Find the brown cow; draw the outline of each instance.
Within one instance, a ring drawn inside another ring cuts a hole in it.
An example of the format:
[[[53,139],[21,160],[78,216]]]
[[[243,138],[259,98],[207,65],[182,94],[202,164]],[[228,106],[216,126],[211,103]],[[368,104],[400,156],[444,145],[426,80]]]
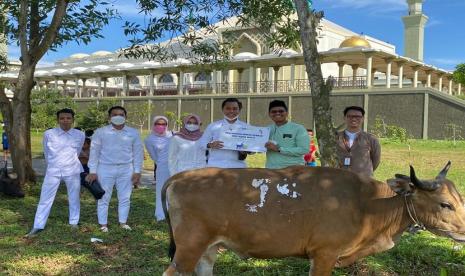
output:
[[[173,262],[163,275],[186,275],[195,271],[199,275],[212,275],[218,247],[222,246],[231,250],[242,257],[267,258],[279,258],[291,256],[313,259],[311,275],[330,275],[334,266],[346,266],[363,257],[392,248],[405,230],[415,223],[436,234],[449,237],[460,242],[465,242],[465,208],[463,199],[452,182],[445,178],[450,165],[450,161],[434,180],[422,181],[416,178],[413,166],[409,176],[397,175],[386,184],[345,170],[330,168],[315,168],[296,166],[278,170],[260,169],[225,169],[209,168],[177,174],[168,180],[163,191],[163,205],[169,204],[167,219],[170,226],[170,256]]]

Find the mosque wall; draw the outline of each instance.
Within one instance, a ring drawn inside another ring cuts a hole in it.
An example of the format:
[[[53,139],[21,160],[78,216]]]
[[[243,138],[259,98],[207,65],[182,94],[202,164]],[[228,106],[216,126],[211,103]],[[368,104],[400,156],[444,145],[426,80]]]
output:
[[[364,107],[367,111],[368,131],[373,130],[377,116],[383,119],[385,124],[398,126],[407,129],[408,135],[417,138],[422,138],[425,125],[428,138],[439,139],[445,139],[449,128],[453,127],[458,131],[456,135],[465,136],[465,104],[453,98],[428,89],[417,89],[406,92],[396,91],[341,91],[333,92],[330,98],[334,125],[340,127],[343,123],[343,110],[346,106],[355,105]],[[203,128],[212,121],[224,118],[221,109],[221,102],[229,96],[238,97],[243,104],[241,119],[255,125],[265,126],[272,122],[268,117],[268,105],[271,100],[277,99],[285,101],[289,106],[289,112],[291,120],[302,124],[307,128],[314,128],[312,109],[312,98],[310,94],[298,93],[291,94],[210,95],[188,96],[169,96],[126,98],[118,98],[117,103],[126,106],[130,117],[150,101],[152,102],[151,113],[144,116],[148,117],[144,123],[144,129],[148,128],[149,117],[172,112],[177,116],[187,113],[196,113],[203,119]],[[77,103],[77,112],[85,112],[87,106],[93,99],[74,99]],[[424,117],[428,117],[428,124],[423,123]],[[429,104],[425,110],[424,106],[425,102]]]

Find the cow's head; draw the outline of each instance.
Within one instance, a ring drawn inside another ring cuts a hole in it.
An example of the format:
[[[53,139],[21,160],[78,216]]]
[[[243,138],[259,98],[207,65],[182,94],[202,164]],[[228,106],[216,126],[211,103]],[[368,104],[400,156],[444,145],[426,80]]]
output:
[[[449,237],[460,242],[465,242],[465,207],[463,198],[457,190],[453,182],[447,179],[446,176],[451,164],[450,160],[434,180],[421,180],[417,178],[414,168],[410,165],[410,176],[396,174],[394,179],[389,179],[388,183],[395,192],[406,197],[406,205],[409,205],[411,216],[415,217],[430,231],[436,234]]]

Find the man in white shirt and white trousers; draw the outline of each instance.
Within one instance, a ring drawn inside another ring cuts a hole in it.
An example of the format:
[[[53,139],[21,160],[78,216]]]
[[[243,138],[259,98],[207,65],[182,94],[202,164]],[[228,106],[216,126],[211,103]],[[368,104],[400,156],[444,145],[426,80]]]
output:
[[[82,131],[77,130],[73,128],[74,118],[74,110],[65,108],[57,112],[57,119],[59,127],[45,131],[43,141],[43,146],[45,159],[47,166],[38,206],[34,221],[33,229],[25,236],[32,237],[44,229],[61,180],[65,182],[67,189],[69,205],[69,223],[73,229],[77,229],[80,215],[80,174],[83,169],[78,157],[84,143],[85,135]]]
[[[137,130],[125,125],[127,114],[126,110],[120,106],[112,106],[108,112],[110,125],[97,129],[92,137],[89,160],[88,164],[89,170],[89,174],[86,179],[90,181],[98,179],[105,193],[102,198],[98,200],[97,207],[98,222],[101,226],[100,230],[103,232],[108,232],[108,209],[112,194],[113,186],[116,186],[118,201],[118,214],[120,226],[124,229],[131,230],[131,227],[127,223],[130,206],[130,201],[133,185],[138,184],[140,180],[143,161],[143,147],[140,136]]]

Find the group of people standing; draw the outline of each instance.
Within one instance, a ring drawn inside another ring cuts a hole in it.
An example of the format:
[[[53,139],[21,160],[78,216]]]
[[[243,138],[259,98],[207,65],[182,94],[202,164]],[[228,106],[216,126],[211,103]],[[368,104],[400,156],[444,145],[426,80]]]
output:
[[[203,133],[201,129],[202,122],[200,117],[194,114],[189,114],[183,118],[182,125],[178,132],[170,131],[169,120],[163,116],[154,116],[151,134],[144,141],[146,149],[156,166],[156,192],[155,217],[157,221],[165,220],[161,199],[161,190],[167,179],[171,176],[183,171],[206,167],[233,168],[247,168],[245,160],[250,152],[225,149],[220,137],[225,129],[235,129],[250,126],[239,119],[243,104],[236,98],[226,98],[221,105],[224,118],[208,125]],[[127,223],[130,206],[130,199],[133,187],[140,182],[144,154],[143,145],[138,131],[126,125],[127,112],[122,106],[113,106],[108,110],[109,124],[96,130],[91,139],[90,150],[86,156],[89,173],[85,179],[90,182],[98,180],[106,194],[97,202],[97,216],[101,232],[108,232],[108,209],[114,185],[116,187],[118,202],[118,216],[120,227],[126,230],[132,230]],[[67,185],[69,204],[69,223],[72,228],[78,228],[79,216],[80,173],[84,170],[78,158],[83,158],[82,148],[86,138],[83,132],[72,128],[74,121],[74,112],[70,109],[63,109],[57,112],[58,127],[48,130],[44,134],[43,146],[47,167],[33,228],[27,236],[33,236],[44,229],[52,205],[60,182],[64,181]],[[268,114],[273,123],[269,127],[269,141],[264,145],[266,149],[266,168],[273,169],[284,168],[293,165],[304,165],[315,166],[315,145],[310,142],[311,138],[304,126],[288,120],[288,107],[284,101],[276,100],[269,103]],[[379,163],[380,149],[377,139],[361,130],[360,119],[363,119],[364,111],[358,107],[348,107],[344,112],[348,128],[343,132],[338,134],[338,155],[340,159],[340,167],[362,172],[371,175]]]

